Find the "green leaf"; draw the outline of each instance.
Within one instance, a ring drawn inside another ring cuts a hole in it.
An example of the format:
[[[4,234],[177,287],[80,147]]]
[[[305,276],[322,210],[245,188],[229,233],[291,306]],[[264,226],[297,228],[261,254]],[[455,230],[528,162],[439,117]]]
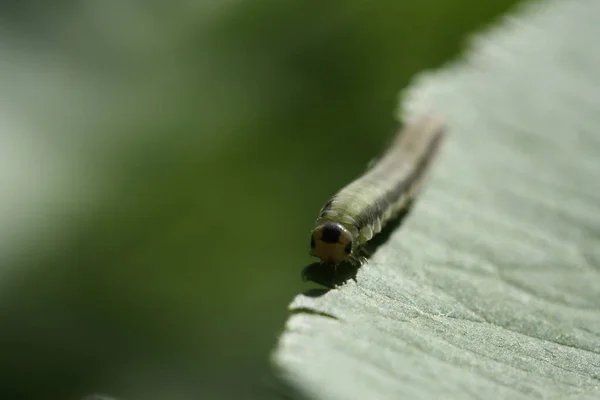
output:
[[[443,112],[449,126],[447,140],[432,175],[409,216],[352,279],[336,289],[299,295],[290,306],[292,313],[273,356],[276,373],[289,396],[319,399],[464,399],[473,398],[518,399],[600,399],[600,72],[600,2],[590,1],[532,3],[472,42],[466,58],[435,72],[422,75],[402,96],[400,120],[431,111]]]

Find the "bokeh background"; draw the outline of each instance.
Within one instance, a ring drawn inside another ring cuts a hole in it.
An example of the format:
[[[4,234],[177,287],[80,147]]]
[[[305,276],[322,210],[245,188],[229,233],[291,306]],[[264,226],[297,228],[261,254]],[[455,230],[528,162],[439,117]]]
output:
[[[323,202],[341,186],[360,173],[397,127],[393,116],[398,94],[419,71],[440,66],[460,52],[467,34],[481,28],[515,4],[514,0],[329,1],[247,0],[86,0],[0,1],[0,399],[78,399],[85,394],[104,393],[123,399],[270,399],[268,359],[286,319],[286,307],[296,293],[314,286],[300,281],[301,268],[312,261],[307,254],[310,229]]]

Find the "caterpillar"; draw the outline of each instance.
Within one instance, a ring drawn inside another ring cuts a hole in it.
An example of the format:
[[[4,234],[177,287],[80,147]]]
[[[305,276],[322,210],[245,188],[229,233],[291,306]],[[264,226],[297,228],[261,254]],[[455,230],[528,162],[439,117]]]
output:
[[[364,245],[383,229],[385,225],[406,209],[417,195],[438,152],[445,135],[445,126],[440,118],[433,116],[423,116],[410,121],[397,133],[388,149],[367,170],[363,175],[346,186],[328,200],[321,209],[311,236],[310,247],[310,255],[319,258],[322,264],[338,264],[343,261],[348,261],[358,266],[366,261]]]

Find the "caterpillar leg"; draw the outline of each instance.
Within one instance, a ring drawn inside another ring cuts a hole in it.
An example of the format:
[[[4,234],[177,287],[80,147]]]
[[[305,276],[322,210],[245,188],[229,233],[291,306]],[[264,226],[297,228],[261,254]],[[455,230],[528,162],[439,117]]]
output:
[[[361,252],[361,254],[355,256],[351,259],[351,263],[355,266],[359,267],[367,263],[368,259],[368,253],[365,253]]]
[[[373,254],[365,247],[361,247],[359,251],[359,255],[358,258],[360,265],[361,265],[365,264],[368,260],[368,258]]]
[[[370,256],[370,252],[364,247],[360,247],[362,248],[357,249],[356,253],[351,256],[348,260],[353,266],[358,267],[359,267],[363,265],[368,261],[368,257]]]

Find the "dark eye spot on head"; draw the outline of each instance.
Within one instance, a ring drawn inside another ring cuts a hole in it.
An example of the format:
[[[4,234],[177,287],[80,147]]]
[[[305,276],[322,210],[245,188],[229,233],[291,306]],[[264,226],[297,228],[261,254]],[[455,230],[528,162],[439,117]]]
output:
[[[352,242],[350,242],[345,246],[344,250],[346,254],[350,254],[352,250]]]
[[[315,241],[313,236],[311,236],[310,244],[311,248],[313,248],[314,250],[315,246]]]
[[[341,235],[341,230],[336,225],[332,224],[328,224],[323,227],[322,233],[321,240],[327,243],[336,243],[338,242]]]

